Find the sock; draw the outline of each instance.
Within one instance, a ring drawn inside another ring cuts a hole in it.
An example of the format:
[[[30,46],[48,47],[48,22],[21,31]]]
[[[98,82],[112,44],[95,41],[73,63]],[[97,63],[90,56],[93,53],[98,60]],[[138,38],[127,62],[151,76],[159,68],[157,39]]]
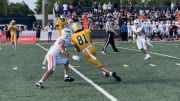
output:
[[[110,73],[111,77],[113,73],[111,71]]]
[[[68,77],[69,77],[66,73],[64,76],[65,78]]]
[[[43,81],[41,80],[38,81],[41,83],[43,83]]]

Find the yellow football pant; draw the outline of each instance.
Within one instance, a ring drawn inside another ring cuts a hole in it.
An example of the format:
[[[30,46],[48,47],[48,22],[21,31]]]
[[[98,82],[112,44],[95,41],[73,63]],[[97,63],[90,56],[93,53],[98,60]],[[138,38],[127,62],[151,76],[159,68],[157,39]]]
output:
[[[89,48],[88,47],[89,54],[86,50],[83,54],[85,57],[86,58],[87,58],[90,63],[98,67],[102,66],[102,65],[96,57],[96,50],[94,46],[93,46]]]

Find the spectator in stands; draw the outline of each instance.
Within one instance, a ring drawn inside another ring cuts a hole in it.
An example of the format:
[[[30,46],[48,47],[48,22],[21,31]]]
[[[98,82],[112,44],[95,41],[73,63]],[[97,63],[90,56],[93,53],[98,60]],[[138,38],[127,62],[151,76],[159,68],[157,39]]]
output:
[[[102,11],[102,7],[99,1],[98,8],[98,12],[100,15]]]
[[[68,4],[64,3],[66,4],[63,4],[63,9],[65,17],[66,16],[68,12]]]
[[[121,27],[121,35],[122,41],[128,41],[128,31],[126,22],[125,21]]]
[[[80,15],[82,10],[80,9],[82,9],[81,2],[79,2],[77,8],[77,15]]]
[[[106,13],[107,13],[108,7],[108,6],[105,2],[103,5],[103,12]]]
[[[110,1],[109,0],[108,7],[108,12],[112,12],[112,5]]]
[[[95,0],[94,7],[94,13],[97,14],[98,10],[98,6]]]
[[[60,17],[59,16],[59,5],[57,1],[54,3],[54,9],[56,18]]]
[[[74,8],[73,4],[70,4],[69,7],[69,11],[72,13],[74,10]]]

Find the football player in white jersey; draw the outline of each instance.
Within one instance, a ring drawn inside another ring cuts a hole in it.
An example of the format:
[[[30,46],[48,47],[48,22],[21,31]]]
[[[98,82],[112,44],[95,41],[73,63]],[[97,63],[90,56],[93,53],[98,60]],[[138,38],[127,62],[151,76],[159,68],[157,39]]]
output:
[[[133,36],[133,40],[135,41],[136,39],[136,43],[139,50],[140,49],[146,56],[144,59],[146,60],[150,58],[151,58],[150,54],[147,53],[147,49],[150,44],[151,43],[147,40],[146,39],[146,34],[144,30],[143,26],[139,25],[139,20],[135,19],[137,20],[134,20],[134,25],[132,26]]]
[[[44,73],[44,75],[42,77],[35,85],[40,88],[44,88],[43,83],[55,70],[56,66],[56,64],[64,64],[64,81],[66,81],[70,82],[74,81],[74,78],[70,77],[69,78],[68,71],[68,67],[69,63],[67,59],[65,58],[60,57],[61,54],[63,54],[68,57],[73,59],[74,60],[78,61],[80,60],[79,56],[76,56],[72,55],[65,51],[65,48],[69,46],[68,45],[72,44],[70,43],[70,39],[69,39],[71,35],[72,34],[70,29],[66,28],[62,29],[61,33],[61,37],[57,39],[55,43],[52,45],[47,53],[43,62],[43,64],[45,64],[47,60],[48,64],[48,71]]]

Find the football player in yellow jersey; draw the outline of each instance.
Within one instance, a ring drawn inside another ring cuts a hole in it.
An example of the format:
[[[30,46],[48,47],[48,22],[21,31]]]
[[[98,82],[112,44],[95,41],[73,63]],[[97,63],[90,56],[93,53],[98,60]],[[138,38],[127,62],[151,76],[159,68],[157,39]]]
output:
[[[17,44],[17,40],[16,29],[15,20],[12,20],[9,26],[8,25],[8,30],[10,30],[11,36],[11,41],[14,49],[15,47],[16,49]]]
[[[59,27],[58,30],[58,37],[62,36],[61,35],[61,31],[63,27],[64,29],[64,26],[68,24],[68,21],[64,19],[66,18],[62,15],[61,14],[60,19],[57,20],[57,23]]]
[[[102,65],[96,57],[96,50],[94,46],[93,47],[92,43],[90,35],[91,37],[91,31],[88,29],[83,29],[81,24],[78,22],[74,22],[76,23],[73,23],[72,27],[72,31],[73,33],[71,37],[72,41],[75,46],[77,50],[77,51],[82,52],[85,58],[92,64],[99,68],[104,73],[106,77],[109,77],[109,75],[115,78],[116,81],[121,81],[121,78],[118,76],[117,76],[115,72],[112,72],[107,69],[107,68]]]

